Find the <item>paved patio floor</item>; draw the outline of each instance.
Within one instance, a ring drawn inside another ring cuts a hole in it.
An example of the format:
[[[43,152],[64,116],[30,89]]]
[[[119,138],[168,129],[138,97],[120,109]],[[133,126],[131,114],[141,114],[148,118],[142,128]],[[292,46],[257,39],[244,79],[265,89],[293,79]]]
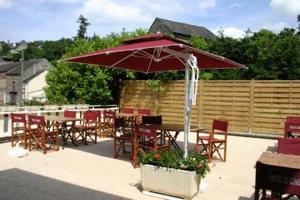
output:
[[[0,144],[0,199],[3,200],[30,200],[40,199],[47,200],[68,200],[75,199],[79,200],[114,199],[157,199],[159,198],[147,196],[141,193],[140,188],[140,169],[134,169],[131,164],[128,158],[116,159],[112,158],[112,139],[101,139],[98,144],[91,144],[87,146],[82,145],[75,147],[69,145],[63,150],[50,152],[45,155],[37,151],[30,152],[27,157],[19,158],[14,158],[7,155],[7,151],[11,148],[9,143]],[[211,163],[211,171],[203,181],[208,185],[205,192],[199,194],[193,199],[210,200],[216,199],[241,200],[253,199],[255,175],[255,162],[263,151],[272,150],[277,142],[274,140],[229,136],[228,151],[228,159],[226,163],[218,162]],[[191,136],[189,141],[195,141],[195,137]],[[183,140],[181,136],[179,142]],[[193,147],[194,143],[189,146]]]

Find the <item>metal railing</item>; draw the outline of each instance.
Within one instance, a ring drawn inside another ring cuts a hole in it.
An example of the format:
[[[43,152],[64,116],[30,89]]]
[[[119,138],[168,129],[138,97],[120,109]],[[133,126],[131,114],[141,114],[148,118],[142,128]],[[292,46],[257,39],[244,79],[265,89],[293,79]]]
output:
[[[89,110],[107,110],[105,109],[113,110],[117,110],[119,109],[117,105],[94,105],[82,104],[78,104],[76,105],[63,105],[59,106],[57,105],[35,106],[26,106],[22,107],[14,106],[4,106],[0,107],[0,138],[10,137],[11,135],[11,128],[10,113],[22,113],[27,114],[46,115],[58,115],[62,114],[65,110],[77,110],[80,116],[82,112]]]

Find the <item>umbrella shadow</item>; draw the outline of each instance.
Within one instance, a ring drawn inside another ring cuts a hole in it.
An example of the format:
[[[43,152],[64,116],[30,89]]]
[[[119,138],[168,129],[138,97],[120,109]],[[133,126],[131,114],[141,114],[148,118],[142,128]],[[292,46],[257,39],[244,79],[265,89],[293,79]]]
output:
[[[65,144],[65,148],[71,148],[71,149],[85,152],[94,154],[100,156],[109,158],[114,159],[122,160],[124,161],[131,162],[130,157],[130,152],[125,153],[124,155],[122,154],[116,158],[113,157],[113,149],[114,147],[113,138],[99,138],[96,144],[94,143],[90,143],[87,145],[86,145],[81,142],[75,142],[80,146],[75,146],[70,143],[69,142],[66,146]]]
[[[0,199],[8,199],[21,200],[38,199],[55,200],[59,199],[63,200],[80,199],[102,199],[115,200],[120,199],[125,200],[129,199],[120,196],[100,191],[94,190],[80,186],[68,183],[58,180],[36,174],[26,171],[21,170],[16,168],[0,171]]]

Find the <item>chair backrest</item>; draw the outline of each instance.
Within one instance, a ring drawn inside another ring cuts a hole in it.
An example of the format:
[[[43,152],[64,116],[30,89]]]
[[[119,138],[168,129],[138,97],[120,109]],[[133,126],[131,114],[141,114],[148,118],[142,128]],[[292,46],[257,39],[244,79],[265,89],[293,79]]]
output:
[[[83,118],[86,122],[86,120],[89,121],[98,121],[98,113],[96,112],[91,111],[87,111],[83,113]]]
[[[213,132],[216,133],[220,133],[227,134],[228,127],[228,123],[227,121],[215,120],[214,118],[213,122],[212,127]]]
[[[162,116],[160,115],[156,116],[142,116],[142,124],[148,124],[157,125],[161,125],[162,123]]]
[[[290,116],[289,115],[286,119],[285,125],[284,129],[285,133],[289,132],[293,133],[291,132],[300,132],[300,117]]]
[[[29,126],[34,125],[40,126],[43,127],[47,124],[45,124],[45,120],[44,116],[29,115],[28,118],[28,122]]]
[[[151,115],[151,110],[147,108],[141,108],[137,109],[137,114],[141,116],[147,116]]]
[[[66,110],[64,112],[64,117],[75,118],[76,118],[76,111],[72,111]]]
[[[102,111],[100,110],[88,110],[88,112],[92,112],[96,114],[97,116],[98,121],[100,122],[101,120],[102,115]]]
[[[135,131],[135,135],[139,137],[141,136],[146,137],[155,138],[157,136],[156,129],[154,125],[137,124],[136,123]]]
[[[122,113],[133,114],[134,114],[134,108],[130,108],[127,107],[123,108],[122,108],[120,112]]]
[[[115,128],[122,127],[125,125],[125,121],[124,117],[118,117],[114,118],[114,124]]]
[[[279,138],[278,140],[278,144],[277,153],[289,154],[300,155],[300,139],[298,138]]]
[[[104,110],[104,119],[110,118],[108,119],[114,119],[116,116],[116,112],[114,111],[108,110]]]
[[[26,123],[26,119],[25,114],[23,114],[11,113],[11,119],[12,123],[24,123],[25,124]]]

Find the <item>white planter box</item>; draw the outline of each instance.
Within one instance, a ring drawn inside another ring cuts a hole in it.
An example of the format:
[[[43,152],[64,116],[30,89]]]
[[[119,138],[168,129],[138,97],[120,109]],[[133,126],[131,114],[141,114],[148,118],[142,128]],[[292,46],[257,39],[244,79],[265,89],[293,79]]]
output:
[[[200,175],[197,175],[196,172],[164,168],[165,167],[158,167],[150,165],[141,165],[141,173],[142,185],[144,190],[168,195],[173,196],[189,199],[193,198],[197,194],[199,190],[200,179]]]

